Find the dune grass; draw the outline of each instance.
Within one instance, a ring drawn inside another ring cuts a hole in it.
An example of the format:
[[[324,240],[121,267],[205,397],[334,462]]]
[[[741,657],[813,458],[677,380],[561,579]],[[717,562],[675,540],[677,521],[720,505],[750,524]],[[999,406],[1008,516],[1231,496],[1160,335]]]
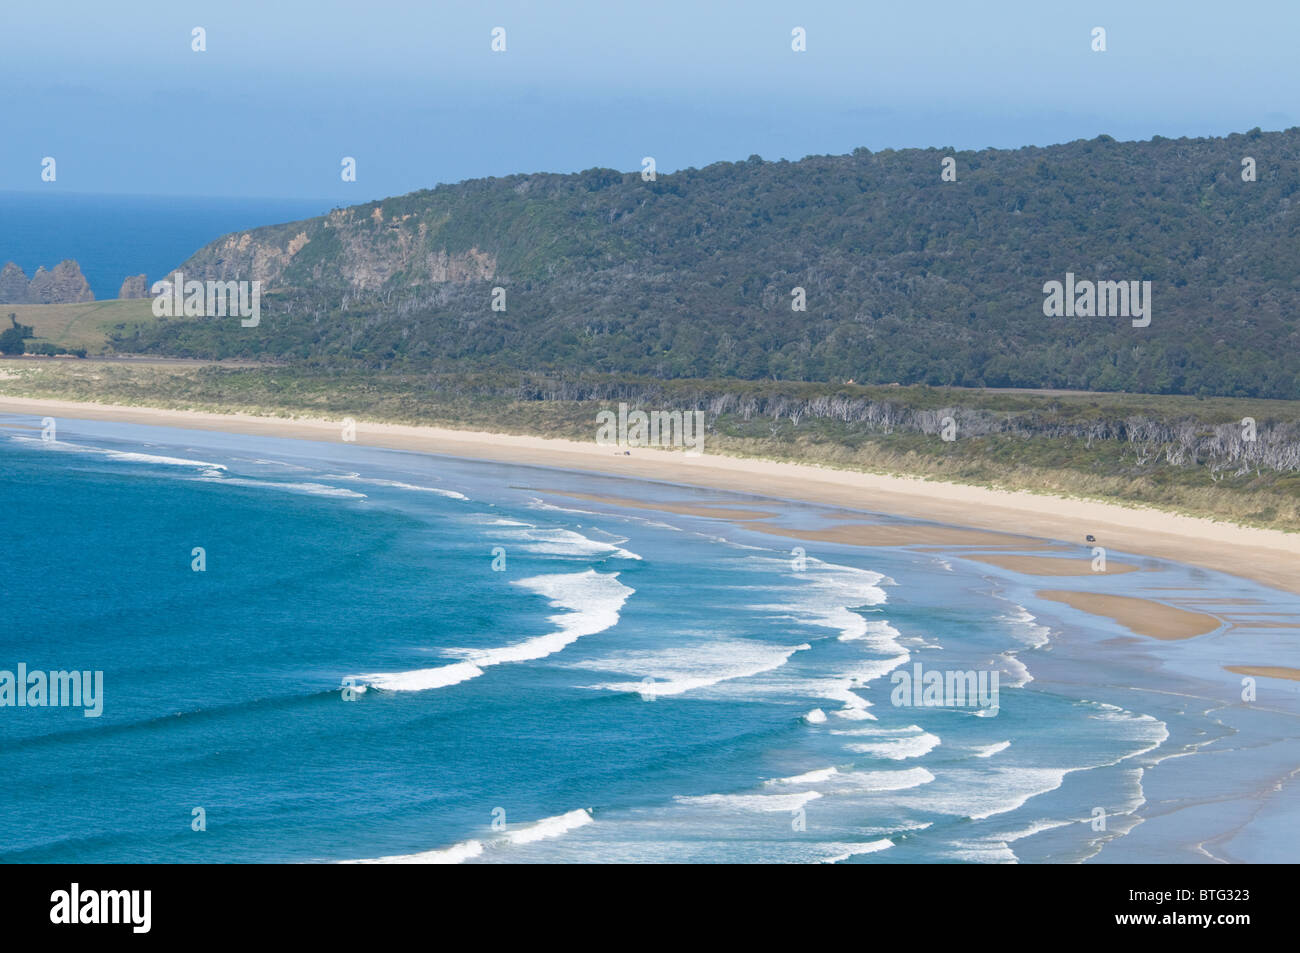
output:
[[[1300,473],[1210,474],[1205,466],[1175,466],[1159,460],[1138,463],[1126,442],[992,435],[947,443],[919,433],[862,433],[822,420],[795,425],[788,420],[743,420],[731,413],[712,419],[706,452],[924,478],[1156,508],[1253,526],[1300,532]],[[526,400],[482,393],[456,379],[433,382],[401,375],[310,373],[298,368],[150,365],[17,359],[0,362],[0,395],[31,397],[281,417],[344,418],[584,440],[594,440],[596,413],[609,405],[598,400]],[[1197,405],[1210,417],[1241,414],[1236,401],[1224,400],[1222,407],[1188,398],[1156,397],[1150,408]],[[1048,402],[1059,408],[1061,395],[983,395],[991,402]],[[1288,420],[1300,414],[1300,402],[1271,402],[1269,413]],[[1112,398],[1126,409],[1145,406],[1143,396],[1128,394]],[[1086,413],[1092,398],[1078,398],[1077,412]]]

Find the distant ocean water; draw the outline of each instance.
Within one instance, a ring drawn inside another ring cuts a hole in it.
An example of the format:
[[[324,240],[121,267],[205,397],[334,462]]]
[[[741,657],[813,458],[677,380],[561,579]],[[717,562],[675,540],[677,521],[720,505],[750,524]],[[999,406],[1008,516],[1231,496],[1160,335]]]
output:
[[[680,497],[684,488],[371,448],[61,419],[55,445],[41,442],[38,417],[0,416],[1,668],[103,670],[104,714],[93,720],[72,709],[0,707],[0,862],[231,861],[489,862],[494,861],[973,862],[1194,859],[1205,829],[1245,803],[1241,832],[1211,845],[1225,855],[1277,860],[1300,839],[1294,799],[1252,800],[1295,769],[1300,694],[1292,683],[1270,684],[1267,706],[1235,705],[1236,677],[1214,678],[1229,651],[1286,660],[1285,633],[1158,644],[1035,598],[1037,582],[933,552],[807,544],[807,568],[796,569],[791,542],[715,520],[571,501],[531,486],[647,499]],[[921,663],[932,669],[996,670],[1002,679],[998,712],[893,706],[889,673]],[[1159,584],[1240,597],[1250,583],[1163,563]],[[1177,800],[1203,790],[1218,804],[1212,821],[1173,810]],[[829,516],[824,508],[792,505],[783,517],[805,525]],[[1154,572],[1115,577],[1135,592]],[[339,686],[348,677],[365,692],[345,701]],[[193,547],[205,549],[206,571],[192,571]],[[190,826],[201,807],[207,830]]]
[[[124,278],[144,272],[151,283],[169,272],[204,245],[225,233],[316,216],[331,210],[330,200],[236,199],[83,194],[52,191],[38,192],[0,192],[0,266],[10,260],[20,265],[30,279],[40,265],[49,269],[68,257],[77,260],[97,300],[116,298]]]

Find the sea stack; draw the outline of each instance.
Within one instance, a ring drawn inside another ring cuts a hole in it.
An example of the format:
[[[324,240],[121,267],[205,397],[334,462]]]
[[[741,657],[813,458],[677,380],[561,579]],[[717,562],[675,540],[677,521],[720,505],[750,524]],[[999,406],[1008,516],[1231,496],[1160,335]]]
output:
[[[29,285],[28,292],[30,302],[40,304],[88,302],[94,300],[94,296],[76,260],[66,259],[47,272],[43,266],[38,268]]]
[[[122,284],[118,295],[118,299],[141,299],[149,297],[148,291],[147,278],[146,274],[140,274],[126,277]]]
[[[29,281],[23,270],[12,261],[5,264],[0,273],[0,304],[23,304],[28,302],[28,295]]]

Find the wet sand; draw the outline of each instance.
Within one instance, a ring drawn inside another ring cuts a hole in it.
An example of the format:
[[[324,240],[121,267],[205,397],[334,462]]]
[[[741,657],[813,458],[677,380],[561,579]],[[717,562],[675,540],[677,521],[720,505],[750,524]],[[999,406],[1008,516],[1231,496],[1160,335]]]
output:
[[[705,454],[692,457],[681,452],[638,449],[630,456],[587,442],[358,421],[355,443],[513,464],[555,467],[683,485],[700,486],[779,499],[804,501],[945,524],[939,527],[879,527],[866,523],[803,531],[799,538],[864,545],[909,545],[915,543],[996,546],[1023,540],[1083,542],[1088,533],[1109,549],[1158,557],[1252,579],[1269,586],[1300,594],[1300,535],[1240,526],[1146,508],[800,464]],[[332,442],[343,439],[340,420],[299,419],[119,406],[32,398],[0,397],[0,413],[88,419]],[[776,530],[746,523],[765,532]]]
[[[1300,669],[1278,666],[1224,666],[1225,671],[1248,676],[1274,678],[1296,681],[1300,681]]]
[[[1093,560],[1090,550],[1082,550],[1076,558],[1062,557],[1045,557],[1030,555],[1000,554],[958,554],[963,558],[983,562],[1023,574],[1042,576],[1092,576],[1115,575],[1138,571],[1138,566],[1107,560],[1104,572],[1096,571],[1092,568]]]
[[[1180,609],[1152,600],[1135,597],[1060,590],[1042,590],[1035,593],[1038,597],[1060,602],[1079,610],[1111,619],[1138,634],[1161,640],[1178,640],[1190,638],[1216,630],[1221,626],[1221,619],[1211,615]]]

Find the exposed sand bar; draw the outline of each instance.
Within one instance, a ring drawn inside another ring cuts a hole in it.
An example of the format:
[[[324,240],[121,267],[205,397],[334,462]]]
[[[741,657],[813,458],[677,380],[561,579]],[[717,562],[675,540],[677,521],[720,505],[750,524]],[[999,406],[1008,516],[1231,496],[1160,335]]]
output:
[[[1266,677],[1300,681],[1300,669],[1278,666],[1224,666],[1225,670],[1237,674],[1258,677]]]
[[[1219,628],[1221,621],[1214,616],[1172,607],[1156,601],[1135,597],[1057,590],[1048,590],[1035,593],[1040,597],[1064,603],[1078,610],[1109,618],[1139,634],[1162,640],[1178,640],[1198,636]]]
[[[1300,594],[1300,534],[1244,527],[1152,509],[1131,508],[1113,504],[820,467],[704,454],[692,458],[680,452],[637,449],[629,457],[592,443],[426,427],[358,422],[356,438],[360,444],[519,464],[566,468],[828,504],[982,530],[1082,543],[1086,534],[1095,534],[1099,546],[1158,557],[1246,577]],[[262,417],[131,407],[30,398],[0,397],[0,412],[111,421],[334,442],[342,439],[340,421]]]
[[[1029,575],[1050,576],[1071,576],[1114,575],[1137,571],[1138,567],[1128,564],[1107,560],[1104,572],[1092,569],[1093,559],[1090,550],[1082,550],[1077,558],[1006,554],[960,554],[962,558],[988,563],[1002,568]]]

